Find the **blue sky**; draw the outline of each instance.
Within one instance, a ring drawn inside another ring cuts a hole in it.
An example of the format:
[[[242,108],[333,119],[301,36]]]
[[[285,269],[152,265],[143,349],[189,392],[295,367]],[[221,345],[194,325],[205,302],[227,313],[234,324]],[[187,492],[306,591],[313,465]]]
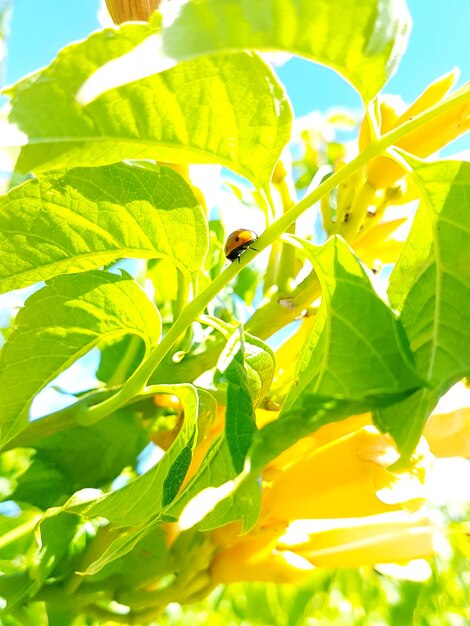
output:
[[[413,100],[432,80],[456,66],[461,68],[460,84],[470,79],[470,39],[468,35],[468,25],[470,21],[470,0],[448,0],[444,3],[437,0],[408,0],[408,6],[413,19],[413,27],[407,53],[403,59],[396,74],[385,88],[387,92],[400,94],[407,101]],[[30,72],[49,63],[63,46],[75,40],[83,38],[98,27],[97,14],[100,0],[13,0],[13,14],[7,63],[7,82],[13,82]],[[356,92],[331,70],[300,59],[295,59],[277,70],[286,87],[297,114],[304,114],[312,110],[325,110],[332,106],[361,107],[360,100]],[[470,147],[469,137],[460,139],[453,147],[453,151]]]

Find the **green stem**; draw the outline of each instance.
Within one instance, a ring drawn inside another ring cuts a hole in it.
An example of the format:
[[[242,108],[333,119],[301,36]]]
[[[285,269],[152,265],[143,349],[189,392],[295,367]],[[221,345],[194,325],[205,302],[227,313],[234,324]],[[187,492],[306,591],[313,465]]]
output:
[[[177,271],[177,298],[175,304],[174,313],[174,317],[177,318],[181,313],[185,306],[187,305],[189,293],[189,289],[188,280],[178,268]]]
[[[2,549],[9,544],[26,535],[32,531],[43,516],[42,514],[37,514],[29,520],[11,530],[0,537],[0,549]]]
[[[95,423],[123,405],[144,390],[149,378],[187,328],[204,310],[214,297],[235,277],[238,272],[251,262],[257,252],[261,252],[275,241],[309,208],[332,190],[349,176],[368,162],[381,154],[390,146],[412,131],[457,105],[468,100],[470,87],[461,91],[387,133],[378,140],[368,145],[366,149],[341,169],[333,174],[288,211],[271,224],[257,240],[257,251],[247,250],[240,259],[240,263],[233,263],[226,269],[200,294],[185,307],[161,342],[137,369],[120,391],[100,404],[89,408],[87,412],[80,416],[83,424]]]
[[[227,340],[228,340],[235,330],[235,326],[224,321],[212,315],[201,314],[197,320],[200,324],[208,326],[216,330]]]
[[[291,282],[295,277],[295,250],[290,246],[282,246],[280,259],[280,263],[276,285],[279,292],[287,292],[291,290]],[[280,182],[278,186],[283,212],[286,213],[294,206],[297,200],[293,181],[286,175]],[[288,232],[295,233],[295,224],[294,222],[287,228]]]
[[[30,447],[35,441],[55,434],[77,425],[78,415],[82,412],[87,412],[89,406],[91,402],[95,402],[103,396],[109,397],[111,389],[101,389],[85,396],[72,405],[29,423],[27,427],[14,438],[6,443],[2,450],[4,451],[20,447]]]
[[[320,285],[315,272],[311,272],[296,288],[292,293],[285,296],[279,296],[271,300],[254,314],[245,326],[247,332],[262,339],[266,339],[295,319],[302,316],[304,312],[316,298],[320,296]]]
[[[320,294],[320,287],[317,277],[313,271],[286,297],[277,296],[258,309],[245,326],[245,330],[251,334],[262,339],[266,339],[298,317],[302,316],[304,312]],[[188,355],[182,362],[175,364],[167,355],[152,376],[151,382],[155,382],[171,384],[187,382],[193,380],[215,365],[223,346],[222,340],[218,340],[203,352],[196,355]]]
[[[273,290],[277,290],[277,279],[281,264],[282,247],[281,243],[276,241],[272,244],[267,267],[263,282],[263,297],[266,298],[272,294]]]
[[[141,344],[141,338],[136,335],[132,335],[129,341],[129,344],[125,353],[119,362],[113,374],[107,383],[111,387],[121,385],[126,380],[128,371],[129,371],[130,367],[137,355]]]
[[[206,289],[187,305],[160,343],[143,363],[136,370],[119,392],[107,400],[98,405],[89,408],[85,415],[81,416],[80,423],[87,425],[95,423],[123,405],[137,395],[143,392],[148,380],[155,369],[185,331],[190,324],[201,315],[208,304],[236,275],[239,271],[249,263],[255,253],[248,250],[242,257],[240,263],[233,263],[214,280]]]

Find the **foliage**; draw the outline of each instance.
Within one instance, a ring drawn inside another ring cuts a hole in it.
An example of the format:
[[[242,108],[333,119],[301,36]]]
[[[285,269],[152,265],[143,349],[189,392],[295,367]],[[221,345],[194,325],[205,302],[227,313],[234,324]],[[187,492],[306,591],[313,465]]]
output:
[[[332,0],[328,3],[287,0],[172,0],[144,20],[104,29],[63,49],[51,64],[6,89],[4,153],[14,157],[9,190],[0,197],[0,286],[6,302],[25,293],[21,306],[2,317],[3,344],[0,354],[0,493],[2,497],[0,607],[4,624],[56,626],[114,623],[198,623],[194,612],[179,617],[173,603],[197,605],[211,624],[236,619],[262,624],[343,623],[340,612],[347,601],[356,623],[436,623],[435,614],[460,626],[463,613],[442,602],[443,589],[463,607],[464,582],[450,583],[450,573],[468,547],[458,519],[455,529],[456,556],[434,558],[427,583],[397,582],[378,565],[432,558],[439,533],[435,519],[423,508],[430,455],[423,433],[438,456],[466,454],[457,434],[468,436],[468,412],[431,415],[441,397],[470,373],[469,163],[456,160],[424,159],[470,128],[470,86],[451,91],[458,76],[455,71],[437,79],[407,110],[381,92],[404,53],[411,23],[403,0]],[[356,122],[345,112],[321,121],[295,120],[285,90],[267,60],[266,51],[298,55],[332,68],[353,86],[364,100],[365,116],[352,143],[331,136]],[[224,245],[234,214],[260,235],[235,263],[225,262]],[[55,410],[47,399],[54,391],[61,403]],[[112,15],[123,15],[119,0]]]

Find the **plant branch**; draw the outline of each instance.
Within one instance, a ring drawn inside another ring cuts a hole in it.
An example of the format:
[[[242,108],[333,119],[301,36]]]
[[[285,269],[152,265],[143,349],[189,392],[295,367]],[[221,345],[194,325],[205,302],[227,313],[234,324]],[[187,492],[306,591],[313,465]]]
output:
[[[193,321],[199,317],[214,297],[259,253],[279,239],[300,216],[309,208],[369,161],[385,152],[387,148],[412,131],[457,105],[469,99],[470,86],[460,90],[445,100],[387,133],[377,140],[369,144],[366,149],[354,159],[324,181],[315,189],[289,210],[272,223],[257,240],[257,250],[247,250],[240,259],[240,263],[232,263],[201,293],[186,306],[160,343],[140,366],[136,370],[123,387],[112,397],[97,405],[90,407],[78,416],[79,422],[86,425],[95,423],[125,404],[131,399],[143,392],[151,375],[169,353],[177,341]]]

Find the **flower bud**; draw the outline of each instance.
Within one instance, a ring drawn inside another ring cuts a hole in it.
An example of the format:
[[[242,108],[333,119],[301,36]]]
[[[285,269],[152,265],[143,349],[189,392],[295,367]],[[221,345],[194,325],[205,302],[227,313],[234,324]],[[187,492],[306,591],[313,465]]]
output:
[[[128,21],[147,21],[153,11],[157,9],[161,2],[161,0],[106,0],[106,4],[109,12],[114,22],[117,24]]]
[[[410,153],[422,158],[429,156],[458,137],[470,128],[470,106],[469,102],[457,103],[453,108],[432,119],[422,126],[410,132],[397,141],[396,145]],[[454,69],[429,85],[426,89],[406,111],[401,112],[399,103],[390,98],[383,98],[379,105],[381,117],[380,124],[380,134],[384,134],[434,106],[444,98],[455,83],[458,77],[458,70]],[[369,184],[376,189],[383,189],[391,186],[404,175],[403,169],[391,159],[385,156],[378,156],[368,164],[366,171],[366,177]],[[361,127],[359,141],[359,147],[362,151],[370,141],[370,131],[367,118],[365,118]]]

